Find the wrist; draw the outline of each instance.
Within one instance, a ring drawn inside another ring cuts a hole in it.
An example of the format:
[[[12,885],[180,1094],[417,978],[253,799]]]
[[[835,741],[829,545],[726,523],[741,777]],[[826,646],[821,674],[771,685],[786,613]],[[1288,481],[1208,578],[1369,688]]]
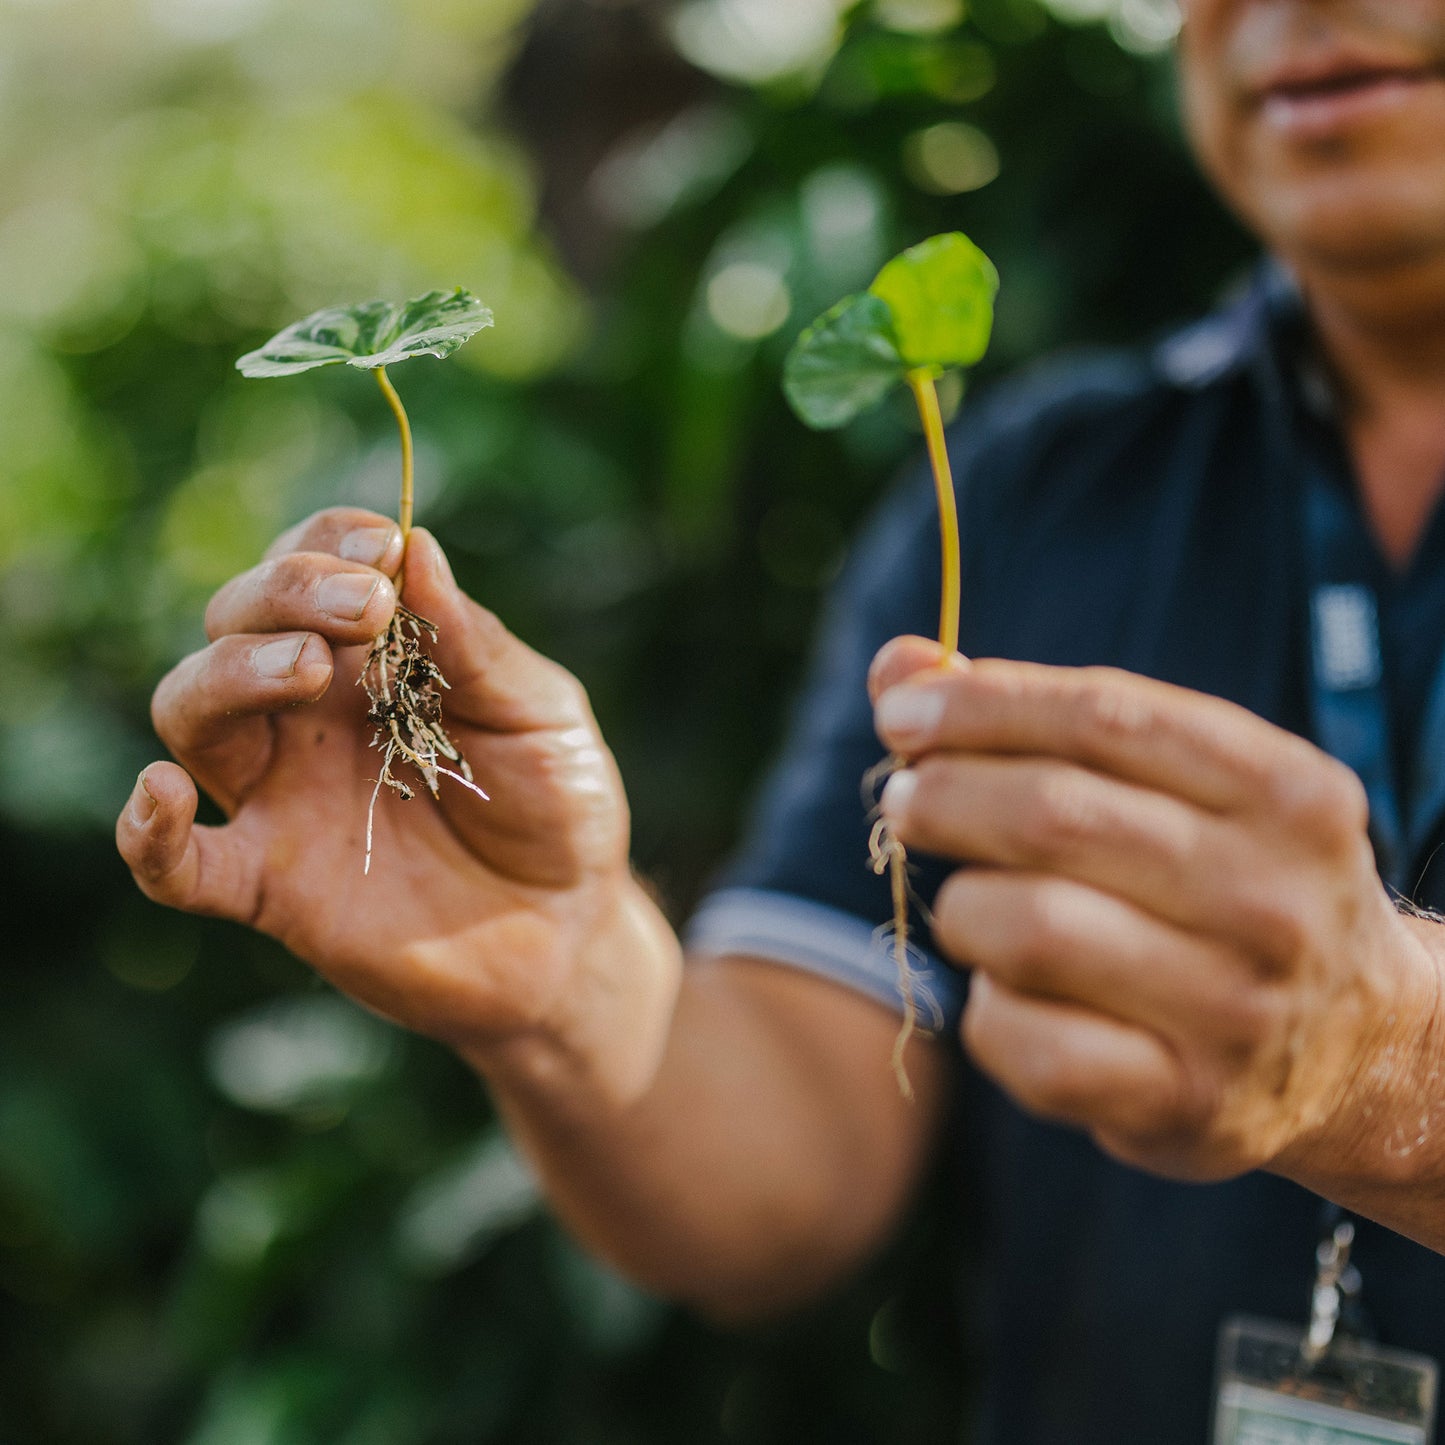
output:
[[[1397,914],[1390,940],[1373,975],[1387,984],[1371,990],[1372,1016],[1355,1034],[1353,1055],[1340,1083],[1312,1126],[1303,1130],[1272,1167],[1314,1191],[1378,1217],[1383,1199],[1405,1192],[1421,1200],[1432,1194],[1445,1199],[1445,925],[1434,918]]]
[[[647,1092],[663,1059],[681,980],[682,949],[673,929],[641,883],[629,874],[598,890],[590,906],[578,909],[571,929],[576,962],[566,972],[567,982],[541,1018],[507,1035],[451,1041],[457,1052],[501,1095],[548,1102],[576,1114],[624,1109]]]

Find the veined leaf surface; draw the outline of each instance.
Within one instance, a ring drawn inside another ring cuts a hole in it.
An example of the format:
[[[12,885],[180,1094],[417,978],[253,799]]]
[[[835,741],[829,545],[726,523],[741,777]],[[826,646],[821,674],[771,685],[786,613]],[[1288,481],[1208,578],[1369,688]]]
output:
[[[283,329],[261,347],[241,357],[235,365],[246,377],[274,377],[294,374],[321,366],[342,363],[370,371],[421,355],[445,358],[494,320],[491,311],[469,292],[459,288],[451,292],[436,290],[402,303],[374,301],[323,309]]]
[[[954,232],[935,236],[901,253],[883,267],[868,290],[888,304],[901,355],[908,368],[926,367],[941,370],[975,364],[986,351],[992,329],[993,305],[999,282],[997,271],[986,255],[965,234]]]
[[[843,298],[801,333],[785,361],[783,387],[790,403],[804,423],[819,430],[841,427],[882,398],[906,373],[895,337],[889,306],[876,295],[862,293]]]

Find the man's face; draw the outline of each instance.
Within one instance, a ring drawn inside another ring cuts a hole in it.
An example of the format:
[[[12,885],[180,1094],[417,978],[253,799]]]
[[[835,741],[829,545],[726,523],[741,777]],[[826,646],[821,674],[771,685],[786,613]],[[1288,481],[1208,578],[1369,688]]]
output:
[[[1196,151],[1224,196],[1271,248],[1301,267],[1366,268],[1445,258],[1445,0],[1186,0],[1180,59],[1186,120]]]

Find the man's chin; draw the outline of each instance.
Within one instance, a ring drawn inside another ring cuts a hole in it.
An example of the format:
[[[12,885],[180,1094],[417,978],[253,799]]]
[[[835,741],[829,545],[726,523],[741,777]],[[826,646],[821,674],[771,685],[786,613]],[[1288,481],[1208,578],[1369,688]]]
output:
[[[1381,275],[1425,266],[1445,268],[1445,177],[1436,191],[1422,186],[1417,175],[1397,184],[1330,184],[1274,188],[1265,203],[1255,208],[1249,221],[1270,248],[1304,270]]]

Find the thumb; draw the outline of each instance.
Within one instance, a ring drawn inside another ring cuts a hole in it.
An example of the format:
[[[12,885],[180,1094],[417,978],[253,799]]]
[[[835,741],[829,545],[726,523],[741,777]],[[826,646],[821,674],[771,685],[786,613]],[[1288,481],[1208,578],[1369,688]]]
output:
[[[218,828],[195,825],[198,797],[194,782],[181,767],[162,761],[144,768],[116,825],[116,845],[141,890],[154,901],[180,910],[262,926],[257,916],[263,894],[260,885],[261,852],[246,845],[234,824]]]
[[[925,672],[957,671],[966,670],[971,663],[959,653],[947,654],[938,642],[919,636],[902,636],[891,640],[882,647],[875,656],[869,670],[868,685],[870,700],[876,704],[881,695],[890,688]]]
[[[506,629],[499,619],[460,590],[441,547],[427,529],[414,528],[409,535],[404,565],[402,602],[437,629],[437,641],[426,646],[450,687],[443,704],[449,716],[491,731],[513,732],[591,724],[591,712],[580,684],[561,666],[531,649]]]

